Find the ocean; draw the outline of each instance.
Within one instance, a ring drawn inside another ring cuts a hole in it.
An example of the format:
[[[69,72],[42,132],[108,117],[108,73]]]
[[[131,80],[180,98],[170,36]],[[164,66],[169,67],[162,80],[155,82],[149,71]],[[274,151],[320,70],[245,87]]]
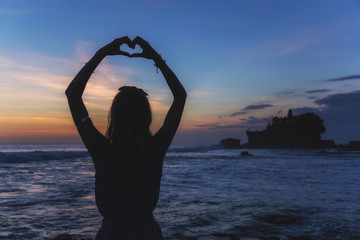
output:
[[[227,150],[215,147],[193,147],[191,148],[173,148],[166,154],[159,202],[154,214],[162,229],[165,239],[229,240],[284,239],[294,240],[321,239],[360,239],[360,152],[325,152],[318,150],[258,149],[243,149]],[[21,145],[1,144],[0,149],[0,239],[54,239],[58,240],[73,239],[93,239],[101,223],[101,217],[96,208],[94,196],[94,169],[89,155],[82,145]],[[241,156],[241,151],[249,151],[253,156]]]

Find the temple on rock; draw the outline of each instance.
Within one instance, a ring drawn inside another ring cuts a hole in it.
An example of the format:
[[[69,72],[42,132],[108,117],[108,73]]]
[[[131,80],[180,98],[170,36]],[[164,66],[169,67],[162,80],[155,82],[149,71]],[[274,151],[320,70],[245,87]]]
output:
[[[313,148],[326,147],[334,144],[334,142],[324,141],[321,140],[321,135],[326,130],[323,124],[323,121],[320,117],[313,113],[305,113],[300,115],[294,116],[292,110],[290,109],[286,117],[274,117],[270,123],[266,127],[263,131],[253,131],[247,130],[246,132],[248,139],[248,147],[273,148]]]

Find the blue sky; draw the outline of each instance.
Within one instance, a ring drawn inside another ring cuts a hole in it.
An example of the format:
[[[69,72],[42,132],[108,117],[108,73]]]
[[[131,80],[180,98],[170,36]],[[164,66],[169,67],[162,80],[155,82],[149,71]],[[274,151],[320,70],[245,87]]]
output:
[[[296,114],[309,110],[316,112],[324,119],[327,130],[323,137],[342,142],[360,138],[360,113],[356,112],[360,105],[360,57],[360,1],[353,0],[337,1],[277,1],[261,0],[233,1],[229,0],[217,1],[165,1],[161,0],[127,1],[52,1],[0,0],[0,142],[75,142],[79,141],[72,123],[63,92],[73,77],[96,50],[115,38],[127,35],[132,39],[138,35],[148,40],[163,57],[178,76],[188,91],[188,100],[181,126],[174,144],[213,144],[225,137],[237,137],[246,142],[245,129],[262,129],[273,115],[284,116],[291,107]],[[99,129],[105,130],[107,109],[118,87],[125,84],[139,86],[149,92],[154,116],[153,132],[159,127],[171,101],[171,97],[164,80],[149,61],[120,56],[107,58],[94,74],[84,96],[90,113]]]

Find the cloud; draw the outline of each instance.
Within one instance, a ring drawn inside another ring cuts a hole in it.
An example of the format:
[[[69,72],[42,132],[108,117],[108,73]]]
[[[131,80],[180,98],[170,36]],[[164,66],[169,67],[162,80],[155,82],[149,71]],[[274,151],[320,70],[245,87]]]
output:
[[[274,106],[270,104],[259,104],[257,105],[249,105],[245,107],[241,110],[237,112],[232,113],[228,115],[222,116],[218,116],[218,118],[234,117],[242,115],[244,115],[248,114],[248,111],[255,110],[263,109],[266,108]]]
[[[326,128],[326,132],[322,136],[323,139],[333,139],[338,143],[346,143],[352,140],[360,140],[360,90],[345,93],[329,94],[322,97],[321,96],[314,100],[310,106],[292,108],[294,114],[298,115],[309,112],[312,112],[318,115],[324,120],[324,124]],[[225,129],[239,129],[239,131],[249,128],[253,130],[263,130],[268,122],[270,122],[273,116],[256,117],[252,116],[246,117],[242,114],[249,114],[253,110],[268,108],[273,106],[272,104],[267,103],[261,104],[248,105],[240,111],[227,115],[232,117],[241,116],[236,122],[227,123],[216,122],[208,124],[199,125],[195,126],[204,129],[220,129],[221,131],[225,131]],[[312,94],[325,94],[334,90],[322,88],[312,90],[302,91],[303,93]],[[280,110],[277,114],[281,114]]]
[[[211,129],[242,129],[244,130],[251,127],[252,128],[260,128],[258,127],[264,128],[266,125],[273,117],[258,118],[253,116],[249,116],[248,118],[242,118],[237,121],[241,120],[239,121],[241,122],[230,124],[211,123],[194,125],[195,127]]]
[[[332,91],[328,89],[318,89],[316,90],[309,90],[304,93],[312,94],[317,93],[322,93]]]
[[[304,93],[307,94],[311,94],[326,93],[332,91],[329,89],[320,89],[308,90],[304,92],[304,90],[302,89],[289,89],[291,90],[287,90],[281,91],[277,93],[276,94],[277,97],[292,97],[290,98],[297,97],[304,97]],[[311,96],[310,99],[314,97],[312,96]]]
[[[268,104],[260,104],[258,105],[249,105],[244,108],[243,107],[243,111],[252,110],[264,109],[265,108],[271,107],[274,105]]]
[[[36,86],[47,88],[50,90],[64,91],[66,87],[67,84],[71,81],[72,77],[70,76],[63,76],[50,73],[36,72],[31,73],[33,74],[27,73],[29,74],[13,71],[15,72],[10,72],[0,76],[6,76],[8,81],[8,79],[11,79],[17,81],[21,81],[23,84],[23,86],[27,86],[29,88],[36,88]]]
[[[263,127],[274,117],[270,116],[272,117],[259,118],[252,116],[247,117],[249,118],[244,118],[240,119],[242,120],[244,124],[243,126],[244,126],[248,127],[246,128],[259,126]]]
[[[240,112],[235,112],[231,114],[223,116],[218,116],[218,118],[233,117],[235,117],[239,115],[243,115],[247,114],[247,111],[238,111]]]
[[[245,107],[240,111],[232,113],[226,116],[220,116],[217,118],[230,117],[237,117],[235,116],[243,115],[247,114],[249,110],[257,110],[266,108],[274,106],[270,104],[260,104],[258,105],[249,105]]]
[[[283,90],[285,91],[281,91],[276,94],[276,95],[281,97],[282,96],[297,96],[299,91],[297,90]]]
[[[349,108],[349,106],[353,106],[356,107],[352,110],[359,112],[360,113],[359,109],[360,107],[360,90],[359,90],[348,93],[336,94],[330,95],[324,98],[315,101],[313,102],[319,105],[324,105],[328,108],[340,108],[338,107],[345,108]]]
[[[324,135],[325,138],[329,138],[336,139],[341,142],[345,143],[351,140],[360,140],[360,97],[360,90],[349,92],[350,93],[333,94],[313,102],[317,104],[322,108],[316,112],[324,121],[325,126],[327,130]]]
[[[95,45],[91,42],[79,40],[75,45],[76,54],[80,61],[86,63],[91,57],[91,55],[90,50],[93,50],[94,46]]]
[[[236,112],[229,115],[229,117],[234,117],[235,116],[247,114],[247,112],[245,111],[239,111],[241,112]]]
[[[314,100],[319,99],[319,97],[317,96],[308,96],[307,99]]]
[[[17,70],[19,69],[31,71],[43,71],[43,68],[42,68],[31,66],[17,62],[7,58],[3,57],[0,56],[0,68],[1,68],[5,70],[6,69],[7,71],[12,70]]]
[[[32,92],[34,100],[40,95],[39,92],[43,92],[47,90],[46,94],[61,94],[62,97],[64,91],[74,76],[77,70],[81,69],[83,62],[87,61],[90,57],[86,53],[86,48],[91,48],[91,43],[82,41],[78,41],[75,47],[77,54],[77,59],[70,59],[49,57],[27,52],[23,54],[21,58],[7,57],[0,57],[0,79],[9,86],[13,86],[14,90],[20,87],[20,91]],[[116,92],[114,86],[127,84],[129,75],[133,73],[133,69],[110,65],[107,61],[103,61],[92,76],[88,87],[85,92],[86,97],[97,99],[111,99]]]
[[[353,76],[349,76],[338,78],[326,80],[327,81],[344,81],[349,80],[360,79],[360,75],[351,75]]]
[[[35,131],[33,134],[39,133],[43,130],[51,136],[51,131],[48,129],[54,128],[75,133],[65,96],[64,91],[75,75],[81,68],[84,62],[90,59],[84,48],[91,48],[91,43],[83,42],[79,42],[75,45],[77,56],[74,58],[61,58],[51,57],[30,52],[23,52],[21,57],[15,55],[7,56],[4,55],[0,56],[0,80],[1,84],[0,93],[0,112],[1,118],[0,131],[3,137],[5,132],[10,136],[16,133],[20,136],[24,126],[24,119],[27,119],[26,126],[31,127],[41,123],[39,128],[30,128]],[[127,85],[134,73],[133,69],[110,64],[110,61],[105,60],[100,64],[89,82],[84,94],[84,100],[91,116],[97,126],[101,126],[101,130],[106,124],[106,115],[111,103],[113,97],[117,92],[118,85]],[[161,123],[163,115],[156,113],[168,111],[169,106],[167,105],[169,92],[164,93],[160,90],[147,86],[157,94],[152,94],[149,98],[154,115],[154,125]],[[66,121],[54,122],[49,118],[66,119]],[[44,117],[40,121],[39,117]]]
[[[234,129],[243,128],[245,127],[241,124],[222,125],[221,125],[217,123],[210,123],[208,124],[203,124],[195,125],[195,127],[203,128],[214,129]]]
[[[285,56],[292,55],[296,54],[306,49],[311,46],[319,43],[319,38],[313,34],[312,35],[306,34],[301,34],[300,36],[298,34],[286,39],[272,39],[264,43],[262,43],[260,47],[254,51],[255,56],[263,57],[268,58],[273,58]]]
[[[360,90],[345,93],[330,94],[330,95],[317,99],[313,103],[319,106],[317,107],[310,107],[306,106],[297,108],[292,108],[294,115],[298,115],[309,112],[312,112],[318,115],[324,120],[324,124],[326,128],[326,132],[322,136],[323,139],[334,139],[338,143],[346,143],[352,140],[360,140]],[[250,124],[261,126],[261,119],[249,118],[250,119],[242,119],[245,125],[245,120]],[[320,89],[316,90],[308,90],[312,93],[324,93],[328,92],[327,89]]]

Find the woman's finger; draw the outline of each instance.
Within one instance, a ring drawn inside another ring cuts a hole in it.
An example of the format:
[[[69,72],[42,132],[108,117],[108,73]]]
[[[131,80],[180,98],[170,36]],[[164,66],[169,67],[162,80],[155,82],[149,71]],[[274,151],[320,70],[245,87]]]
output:
[[[123,55],[128,57],[132,57],[131,56],[128,52],[121,51],[120,49],[119,54],[119,55]]]
[[[130,57],[145,57],[143,53],[133,53],[135,54],[131,54]]]
[[[128,44],[132,42],[128,36],[126,36],[124,37],[118,38],[114,40],[115,42],[119,44],[126,43]]]
[[[147,42],[143,39],[141,37],[137,36],[132,42],[136,45],[137,44],[141,46],[141,47],[145,46]]]

